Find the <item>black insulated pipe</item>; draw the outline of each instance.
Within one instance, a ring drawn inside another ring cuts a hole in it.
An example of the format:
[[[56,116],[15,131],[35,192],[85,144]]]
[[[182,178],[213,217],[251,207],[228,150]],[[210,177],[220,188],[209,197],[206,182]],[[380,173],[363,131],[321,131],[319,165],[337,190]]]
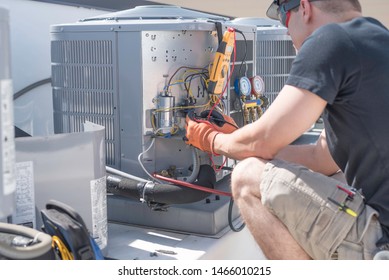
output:
[[[126,178],[115,175],[107,175],[107,192],[124,197],[136,200],[142,200],[146,202],[156,203],[168,205],[173,204],[184,204],[196,202],[206,198],[211,193],[186,187],[169,184],[162,184],[151,182],[140,182],[133,179]],[[203,187],[207,187],[213,190],[216,179],[213,169],[208,165],[202,165],[200,168],[198,179],[193,183]]]

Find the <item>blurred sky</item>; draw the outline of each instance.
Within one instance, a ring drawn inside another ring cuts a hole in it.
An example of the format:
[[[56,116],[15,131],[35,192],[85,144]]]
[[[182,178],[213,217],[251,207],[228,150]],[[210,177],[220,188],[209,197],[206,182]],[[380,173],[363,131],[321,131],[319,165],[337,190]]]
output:
[[[177,5],[184,8],[188,8],[234,17],[266,17],[265,13],[272,0],[151,0],[154,2]],[[389,28],[389,0],[360,0],[364,15],[374,17],[382,22],[385,26]]]

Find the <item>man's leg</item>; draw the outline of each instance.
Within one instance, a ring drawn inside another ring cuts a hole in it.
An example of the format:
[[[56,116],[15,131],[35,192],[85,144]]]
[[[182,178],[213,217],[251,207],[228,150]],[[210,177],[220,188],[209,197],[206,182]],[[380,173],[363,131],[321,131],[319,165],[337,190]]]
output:
[[[232,180],[231,184],[234,200],[238,206],[241,214],[248,228],[268,259],[310,259],[309,255],[304,251],[291,235],[288,230],[279,219],[267,210],[261,203],[260,185],[261,174],[262,175],[266,161],[256,158],[249,158],[237,164],[232,174]]]

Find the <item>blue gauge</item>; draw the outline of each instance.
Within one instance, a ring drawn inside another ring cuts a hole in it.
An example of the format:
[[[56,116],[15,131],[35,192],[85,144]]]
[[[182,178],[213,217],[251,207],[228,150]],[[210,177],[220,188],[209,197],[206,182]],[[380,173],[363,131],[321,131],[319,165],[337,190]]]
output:
[[[239,94],[242,95],[249,96],[251,92],[251,85],[250,80],[246,77],[241,77],[238,82],[239,90]]]
[[[258,95],[260,95],[264,93],[265,89],[265,84],[263,80],[260,76],[255,76],[250,79],[252,87],[253,93],[253,94]]]

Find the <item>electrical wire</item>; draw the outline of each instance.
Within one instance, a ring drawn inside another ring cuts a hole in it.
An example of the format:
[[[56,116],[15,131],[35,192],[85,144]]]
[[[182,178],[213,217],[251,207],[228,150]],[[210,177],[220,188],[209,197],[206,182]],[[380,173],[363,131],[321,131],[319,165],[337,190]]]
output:
[[[6,223],[0,223],[0,232],[3,233],[10,233],[10,234],[23,236],[31,239],[32,243],[28,246],[24,247],[14,247],[4,242],[0,242],[0,256],[4,256],[9,259],[19,260],[22,259],[35,259],[39,257],[43,256],[47,254],[51,247],[52,240],[51,236],[45,233],[37,231],[35,229],[19,225]]]
[[[151,179],[155,180],[154,176],[151,175],[145,167],[143,163],[142,162],[143,155],[149,151],[153,146],[155,142],[155,137],[152,137],[152,140],[149,147],[144,151],[139,154],[138,157],[138,161],[140,165],[143,170]],[[161,181],[156,180],[159,182]]]
[[[192,149],[192,159],[193,163],[192,166],[193,166],[191,175],[186,179],[187,182],[192,183],[196,180],[199,174],[200,168],[200,156],[199,156],[197,148],[193,147],[191,147]]]
[[[230,227],[232,231],[236,232],[240,232],[245,226],[245,225],[244,221],[239,227],[235,227],[232,220],[232,214],[233,206],[234,202],[232,196],[229,203],[228,214],[228,222]]]
[[[212,112],[220,103],[223,98],[223,96],[225,93],[227,89],[229,84],[234,70],[236,58],[236,34],[234,31],[234,54],[232,62],[232,64],[229,75],[227,79],[227,81],[224,87],[222,92],[217,100],[211,108],[209,113],[207,117],[207,120],[209,120],[211,116]],[[227,158],[225,158],[220,169],[215,169],[214,165],[213,156],[212,154],[209,154],[210,160],[216,172],[220,171],[223,166],[225,165]]]
[[[67,247],[63,242],[58,236],[52,236],[52,247],[55,251],[59,253],[61,259],[64,260],[74,260],[74,258],[72,254],[68,249]]]
[[[247,40],[244,33],[242,31],[235,29],[235,31],[242,35],[242,36],[244,39],[245,46],[244,55],[239,68],[238,73],[239,76],[242,76],[241,72],[243,64],[245,64],[246,68],[246,72],[247,70],[247,62],[246,64],[247,51],[248,47],[247,46]]]
[[[216,171],[214,172],[218,172],[221,171],[224,167],[226,163],[227,159],[227,157],[224,157],[223,163],[219,166],[221,167],[217,167],[215,164],[214,159],[213,161],[213,157],[211,154],[210,159],[212,168]]]
[[[150,117],[152,128],[153,126],[153,131],[155,135],[160,136],[168,136],[168,133],[162,133],[158,131],[163,129],[161,128],[157,128],[156,122],[155,120],[156,116],[155,115],[156,113],[166,111],[170,109],[168,108],[164,108],[162,109],[158,109],[152,112],[151,119]],[[170,131],[170,135],[172,135],[176,134],[179,130],[179,129],[178,125],[174,124]]]
[[[51,78],[47,78],[42,80],[41,80],[34,83],[30,85],[29,85],[15,93],[13,96],[13,100],[15,100],[17,99],[26,93],[40,86],[45,84],[53,82]]]
[[[245,49],[243,58],[238,71],[238,76],[241,77],[243,76],[241,70],[242,72],[242,67],[244,63],[246,67],[246,72],[247,70],[247,62],[246,64],[247,51],[248,47],[247,46],[247,40],[244,33],[241,31],[236,29],[236,32],[240,33],[244,39],[245,45]],[[239,111],[241,112],[242,116],[242,122],[243,120],[242,127],[245,123],[244,120],[245,116],[244,115],[243,106],[244,104],[242,99],[238,97],[241,105]]]
[[[185,77],[184,82],[185,89],[189,95],[193,97],[193,95],[191,91],[191,82],[196,78],[201,78],[201,83],[203,87],[203,91],[205,88],[203,83],[204,81],[206,85],[208,83],[206,82],[209,78],[209,76],[205,74],[209,73],[207,72],[196,72]]]
[[[126,178],[134,180],[145,183],[149,182],[150,181],[145,179],[129,174],[124,172],[113,168],[108,166],[106,166],[106,171],[109,173],[113,174]]]
[[[195,67],[182,66],[176,69],[176,70],[171,76],[166,86],[165,87],[167,91],[169,91],[169,87],[171,86],[173,78],[181,69],[199,70],[203,71],[207,69]]]
[[[153,146],[155,142],[155,137],[153,137],[149,147],[143,152],[138,155],[138,161],[140,165],[143,170],[149,177],[155,181],[162,183],[160,180],[156,180],[156,176],[151,175],[142,162],[142,158],[144,154],[148,152]],[[190,177],[188,178],[188,182],[192,182],[193,181],[197,178],[199,170],[199,157],[197,153],[198,152],[194,150],[193,153],[193,160],[194,164],[192,173]]]
[[[242,123],[243,121],[242,126],[246,125],[245,124],[245,117],[243,107],[244,107],[244,103],[242,99],[243,98],[239,98],[239,102],[241,106],[240,107],[240,111],[242,115]]]

